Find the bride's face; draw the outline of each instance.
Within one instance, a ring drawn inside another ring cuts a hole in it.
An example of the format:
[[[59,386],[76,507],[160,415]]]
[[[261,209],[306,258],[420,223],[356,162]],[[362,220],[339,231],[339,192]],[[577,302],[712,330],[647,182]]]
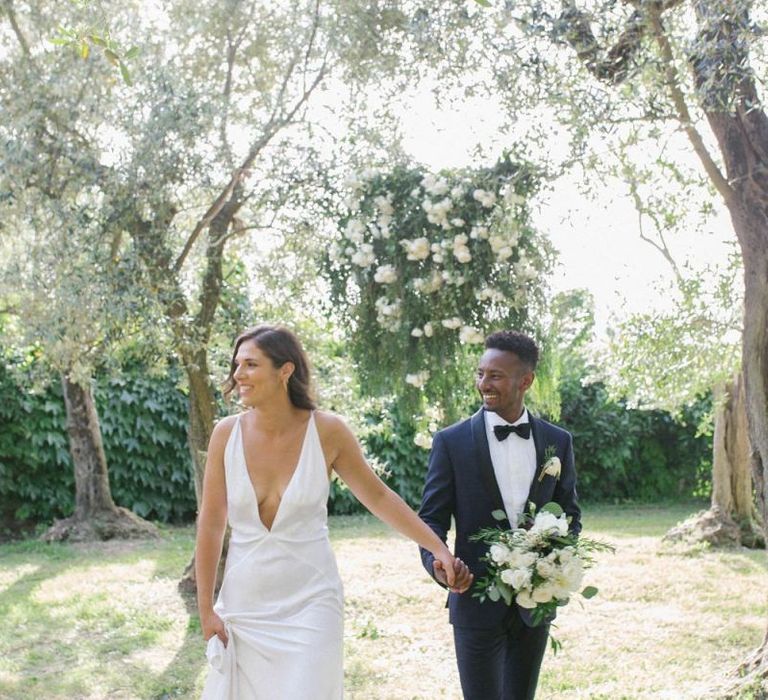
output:
[[[241,343],[235,356],[235,370],[233,376],[236,383],[240,400],[243,405],[250,407],[258,405],[274,398],[275,394],[279,392],[285,393],[286,367],[276,369],[270,357],[263,353],[254,340],[246,340]]]

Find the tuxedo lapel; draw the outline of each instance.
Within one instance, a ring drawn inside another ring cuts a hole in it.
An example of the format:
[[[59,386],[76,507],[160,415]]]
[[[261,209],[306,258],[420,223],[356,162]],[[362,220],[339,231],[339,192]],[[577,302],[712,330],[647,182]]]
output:
[[[531,436],[534,441],[536,456],[536,468],[529,492],[527,501],[536,503],[537,508],[541,506],[537,499],[540,482],[539,479],[539,473],[543,464],[545,448],[544,444],[543,427],[539,420],[532,416],[529,411],[529,419],[531,426]]]
[[[492,502],[494,510],[504,510],[504,505],[495,475],[489,449],[484,414],[485,410],[481,409],[471,417],[471,428],[477,466],[481,480]]]

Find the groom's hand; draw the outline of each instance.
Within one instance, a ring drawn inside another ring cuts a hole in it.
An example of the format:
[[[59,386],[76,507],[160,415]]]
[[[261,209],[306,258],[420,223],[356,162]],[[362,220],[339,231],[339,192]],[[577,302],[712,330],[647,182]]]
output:
[[[474,580],[474,576],[464,562],[458,558],[454,558],[454,580],[452,586],[448,584],[448,577],[443,564],[438,558],[433,561],[433,570],[436,580],[452,592],[459,593],[463,593],[468,590]]]

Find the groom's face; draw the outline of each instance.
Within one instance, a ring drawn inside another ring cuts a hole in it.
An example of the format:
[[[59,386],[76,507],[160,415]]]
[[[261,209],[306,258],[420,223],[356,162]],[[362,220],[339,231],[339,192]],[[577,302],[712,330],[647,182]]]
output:
[[[533,382],[534,372],[512,352],[489,348],[481,357],[476,374],[476,386],[482,398],[485,409],[496,413],[509,422],[517,420],[522,412],[524,395]]]

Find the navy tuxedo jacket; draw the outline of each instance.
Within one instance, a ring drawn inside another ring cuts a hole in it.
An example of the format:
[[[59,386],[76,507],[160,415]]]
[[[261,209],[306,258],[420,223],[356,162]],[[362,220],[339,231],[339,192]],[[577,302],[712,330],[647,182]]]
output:
[[[486,544],[468,539],[483,528],[495,527],[510,528],[509,521],[497,521],[492,515],[493,510],[505,510],[492,465],[485,426],[484,408],[470,418],[439,431],[434,437],[419,515],[444,542],[454,518],[456,531],[455,555],[465,562],[477,579],[486,575],[486,564],[479,560],[489,551]],[[572,434],[529,413],[532,438],[535,442],[537,468],[528,497],[539,508],[550,500],[558,503],[570,518],[570,531],[576,533],[581,531],[580,511],[577,501]],[[487,600],[481,603],[473,595],[474,585],[463,594],[448,593],[449,621],[456,626],[488,628],[497,625],[508,609],[503,601],[494,602]],[[539,480],[547,448],[561,460],[561,473],[559,478],[548,475]],[[421,557],[427,572],[433,577],[433,554],[421,548]],[[516,606],[525,624],[532,625],[530,611]]]

